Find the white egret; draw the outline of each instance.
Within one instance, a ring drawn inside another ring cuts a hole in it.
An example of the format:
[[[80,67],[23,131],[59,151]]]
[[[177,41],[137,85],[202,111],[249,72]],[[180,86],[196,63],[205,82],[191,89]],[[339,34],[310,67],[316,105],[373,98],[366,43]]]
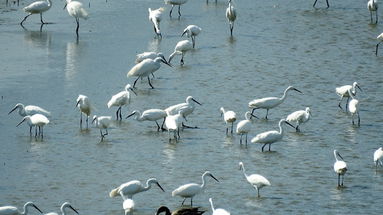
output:
[[[302,93],[302,92],[292,86],[289,86],[284,92],[283,96],[281,98],[273,97],[268,97],[254,100],[249,102],[248,106],[251,108],[252,108],[252,115],[255,109],[266,109],[267,111],[266,116],[265,118],[267,119],[269,109],[271,109],[283,103],[286,98],[287,94],[288,91],[293,90]]]
[[[20,211],[16,208],[18,207],[10,206],[1,206],[0,209],[0,215],[27,215],[28,213],[28,209],[29,207],[33,207],[37,210],[42,214],[44,213],[35,205],[35,204],[31,202],[27,202],[24,206],[23,208],[23,212]]]
[[[257,196],[260,197],[259,190],[264,187],[267,186],[271,186],[270,182],[263,176],[258,174],[255,174],[247,175],[245,170],[243,162],[239,162],[240,170],[242,170],[244,175],[247,180],[257,191]]]
[[[338,150],[334,150],[334,156],[336,160],[336,162],[334,164],[334,170],[338,175],[338,187],[343,186],[344,176],[347,170],[347,165],[342,156],[336,151]],[[340,184],[340,178],[342,175],[342,181]],[[342,160],[338,160],[338,155],[341,159]]]
[[[186,53],[187,52],[193,49],[193,43],[188,40],[182,40],[177,43],[173,53],[169,56],[169,60],[168,62],[170,63],[172,59],[175,55],[181,55],[180,65],[184,65],[184,56]]]
[[[329,8],[329,5],[328,0],[326,0],[327,8]],[[315,0],[314,4],[313,5],[314,9],[317,2],[317,0]]]
[[[271,144],[279,141],[283,138],[284,130],[282,126],[282,123],[285,123],[289,125],[294,128],[296,128],[284,119],[281,119],[279,122],[279,131],[274,130],[261,133],[252,138],[251,142],[253,143],[257,143],[264,144],[262,147],[262,152],[264,151],[264,147],[268,144],[269,146],[269,150],[270,152]]]
[[[230,215],[230,212],[226,211],[226,210],[221,208],[215,209],[214,207],[212,198],[209,198],[209,201],[211,205],[212,213],[213,211],[212,215]]]
[[[126,199],[123,202],[123,208],[125,212],[125,214],[129,214],[130,213],[134,210],[135,206],[135,203],[133,199],[128,199],[130,198]]]
[[[225,123],[226,123],[226,134],[228,134],[228,130],[229,128],[227,126],[230,122],[231,126],[231,135],[233,132],[234,123],[236,120],[236,114],[235,112],[230,110],[231,111],[227,111],[223,108],[225,107],[221,107],[220,109],[221,113],[221,117],[223,115]]]
[[[34,2],[27,6],[23,8],[24,11],[28,13],[30,13],[21,21],[20,25],[23,25],[23,23],[30,15],[35,14],[40,14],[40,19],[42,24],[47,24],[43,21],[42,17],[42,13],[50,9],[52,5],[52,1],[51,0],[47,0],[45,1],[38,1]]]
[[[118,93],[112,96],[108,103],[107,102],[107,107],[110,108],[113,106],[115,106],[119,107],[116,112],[116,118],[122,120],[122,115],[121,111],[122,107],[127,105],[130,104],[130,95],[129,90],[130,90],[135,94],[137,95],[134,90],[129,83],[125,86],[125,90]]]
[[[298,132],[300,131],[299,126],[302,124],[307,122],[311,117],[311,111],[309,107],[305,107],[307,108],[304,110],[302,110],[296,111],[290,114],[286,117],[286,121],[290,123],[291,125],[294,121],[296,125],[296,128],[295,126],[296,132]]]
[[[252,115],[250,111],[247,111],[245,114],[245,120],[241,120],[241,121],[237,123],[236,132],[236,133],[241,135],[240,140],[240,144],[242,144],[242,137],[245,133],[246,141],[246,147],[247,145],[247,137],[249,130],[250,132],[252,122],[251,119],[251,117],[259,118],[254,115]]]
[[[185,103],[181,103],[179,104],[173,105],[165,109],[168,115],[174,115],[179,113],[180,110],[181,112],[181,113],[186,122],[187,121],[186,117],[192,113],[194,111],[195,107],[195,103],[202,105],[201,103],[200,103],[191,96],[188,96]],[[188,127],[190,126],[185,126],[183,123],[183,127]]]
[[[24,106],[23,104],[19,103],[17,104],[16,104],[14,108],[7,114],[9,114],[18,109],[18,111],[19,115],[25,117],[23,116],[31,115],[29,116],[36,114],[41,114],[47,116],[45,117],[50,117],[51,115],[52,114],[48,111],[42,108],[37,106],[31,105]]]
[[[376,46],[376,57],[378,53],[378,48],[380,43],[383,41],[383,33],[381,33],[381,34],[377,36],[377,40],[379,41]]]
[[[377,149],[374,153],[374,162],[377,169],[378,165],[383,166],[382,160],[383,156],[383,148],[381,147]]]
[[[197,207],[193,207],[181,208],[176,210],[172,212],[171,212],[169,208],[165,206],[161,206],[161,207],[157,209],[157,211],[155,215],[158,215],[162,213],[163,211],[165,214],[166,215],[202,215],[205,211],[199,209],[201,208]]]
[[[354,117],[357,113],[358,117],[358,126],[360,126],[360,121],[359,106],[359,102],[353,95],[350,89],[348,89],[348,92],[351,98],[351,100],[349,102],[348,106],[348,110],[351,114],[352,118],[352,123],[354,126]]]
[[[172,191],[172,196],[176,196],[176,195],[181,197],[184,198],[184,199],[182,203],[182,206],[186,199],[186,198],[190,198],[191,200],[191,207],[192,205],[192,201],[193,197],[205,189],[206,185],[206,183],[205,181],[207,176],[209,176],[211,177],[218,182],[220,182],[208,171],[206,171],[202,176],[202,184],[191,183],[183,185]]]
[[[160,29],[160,23],[162,19],[162,12],[166,9],[162,7],[160,8],[153,10],[150,8],[148,8],[149,16],[149,20],[153,23],[154,31],[159,38],[162,38],[162,35]]]
[[[164,57],[163,53],[159,52],[158,53],[156,52],[144,52],[139,54],[138,55],[137,53],[135,62],[136,64],[141,62],[146,59],[153,59],[153,60],[158,57],[160,57],[166,61],[165,57]]]
[[[25,121],[27,121],[27,122],[30,127],[30,136],[32,136],[32,127],[35,126],[36,126],[35,131],[35,137],[37,136],[37,126],[39,130],[39,131],[38,135],[42,137],[43,139],[43,128],[46,124],[50,123],[49,122],[48,118],[41,114],[35,114],[31,116],[28,116],[30,115],[24,117],[20,123],[18,123],[16,127],[17,127]]]
[[[347,109],[350,96],[348,92],[349,88],[354,96],[355,94],[356,96],[356,88],[359,88],[362,92],[362,90],[357,82],[354,82],[353,85],[346,85],[335,88],[336,92],[341,98],[341,100],[340,100],[338,105],[342,110],[341,103],[344,97],[347,97],[346,106],[346,111]]]
[[[187,0],[164,0],[166,4],[171,4],[172,6],[172,7],[170,11],[169,16],[172,17],[172,11],[175,5],[178,5],[178,11],[179,17],[181,16],[180,9],[181,5],[187,2]]]
[[[119,195],[125,200],[128,199],[132,199],[133,195],[137,194],[138,193],[146,191],[150,189],[152,184],[156,184],[163,192],[165,192],[164,190],[155,178],[151,178],[146,181],[146,186],[144,186],[141,182],[137,180],[133,180],[129,182],[122,184],[110,192],[109,196],[113,198]]]
[[[66,0],[66,4],[64,7],[65,10],[65,6],[68,12],[69,15],[75,18],[77,25],[76,30],[76,34],[78,38],[79,23],[79,19],[81,18],[86,20],[88,17],[88,13],[83,7],[82,3],[77,1],[71,0]]]
[[[82,128],[82,114],[85,114],[86,116],[86,121],[87,127],[88,129],[88,123],[89,117],[91,113],[92,109],[92,106],[88,97],[80,94],[77,99],[76,102],[76,107],[78,107],[80,111],[80,128]]]
[[[77,214],[79,214],[77,210],[71,206],[71,204],[67,202],[65,202],[65,204],[64,202],[60,208],[61,213],[62,215],[66,215],[67,214],[65,210],[67,208],[71,209],[72,210]],[[58,213],[54,212],[49,212],[51,213],[47,213],[44,215],[59,215]]]
[[[232,4],[232,0],[229,0],[228,2],[228,6],[226,10],[226,18],[228,19],[229,23],[230,31],[232,37],[233,35],[234,21],[236,20],[236,16],[237,16],[236,10]]]
[[[157,131],[160,131],[160,129],[164,129],[163,126],[165,122],[165,119],[167,115],[166,111],[165,111],[161,109],[148,109],[141,113],[140,111],[136,110],[135,110],[129,115],[125,118],[128,118],[132,116],[135,116],[135,119],[138,121],[153,121],[156,123],[157,127]],[[163,119],[163,124],[162,122],[161,128],[156,120]]]
[[[136,82],[137,82],[139,78],[147,77],[149,85],[150,85],[153,90],[154,88],[150,81],[149,75],[153,73],[158,70],[161,66],[161,62],[166,64],[170,66],[170,64],[162,57],[158,57],[153,60],[151,59],[146,59],[132,67],[128,73],[127,72],[127,77],[134,76],[138,77],[137,78],[134,82],[133,87],[134,89]]]
[[[370,12],[371,19],[371,23],[373,22],[372,13],[375,12],[376,17],[375,24],[377,24],[378,20],[378,4],[377,0],[369,0],[367,4],[367,7]]]
[[[192,40],[193,48],[195,48],[195,38],[201,31],[203,29],[196,25],[190,25],[186,27],[183,32],[181,36],[181,37],[185,34],[187,34],[187,37],[190,37]]]
[[[173,131],[175,140],[180,139],[180,129],[182,126],[182,118],[181,109],[177,114],[173,115],[168,115],[165,120],[165,125],[168,131],[169,142],[170,140],[171,142],[170,132]],[[177,137],[178,135],[178,139]]]
[[[110,125],[112,121],[112,117],[110,116],[100,116],[94,115],[93,118],[92,123],[95,123],[97,128],[101,129],[100,130],[101,140],[102,141],[105,136],[108,135],[108,130],[107,130]],[[106,132],[103,135],[102,129],[105,129]]]

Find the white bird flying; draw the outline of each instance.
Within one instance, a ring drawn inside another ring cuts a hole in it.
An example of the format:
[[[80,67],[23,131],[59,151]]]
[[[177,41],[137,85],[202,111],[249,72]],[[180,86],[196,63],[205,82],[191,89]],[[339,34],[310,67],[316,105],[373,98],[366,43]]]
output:
[[[180,139],[180,129],[182,126],[182,119],[181,109],[177,114],[173,115],[167,115],[167,117],[165,119],[165,125],[168,131],[169,142],[171,141],[170,132],[172,131],[174,135],[173,135],[176,141]]]
[[[186,122],[187,121],[186,117],[192,113],[194,111],[195,107],[195,103],[202,105],[201,103],[200,103],[191,96],[188,96],[185,103],[181,103],[179,104],[173,105],[165,109],[168,115],[173,115],[178,114],[181,110],[181,113]],[[185,126],[183,123],[183,127],[187,127],[194,128],[196,127]]]

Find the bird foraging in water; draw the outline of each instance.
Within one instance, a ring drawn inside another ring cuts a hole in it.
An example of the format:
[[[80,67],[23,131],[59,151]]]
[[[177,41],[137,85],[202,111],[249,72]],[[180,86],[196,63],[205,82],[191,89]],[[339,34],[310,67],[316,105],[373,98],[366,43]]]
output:
[[[180,138],[180,129],[182,126],[182,116],[181,109],[177,114],[173,115],[167,115],[167,116],[164,123],[168,131],[168,133],[169,143],[171,140],[170,133],[172,130],[175,141],[179,140]]]
[[[371,24],[373,21],[372,13],[375,12],[376,17],[375,24],[377,24],[378,20],[378,4],[377,0],[369,0],[367,4],[367,7],[370,12],[371,20]]]
[[[169,63],[170,63],[174,56],[177,55],[181,55],[181,59],[180,62],[181,66],[184,65],[184,57],[187,52],[193,49],[193,43],[188,40],[181,40],[183,41],[179,41],[176,46],[173,53],[169,56]]]
[[[82,130],[82,114],[85,114],[86,116],[86,124],[88,129],[88,123],[89,117],[91,113],[92,109],[92,106],[88,97],[80,94],[77,99],[76,107],[78,107],[80,111],[80,127]]]
[[[136,110],[135,110],[129,115],[125,118],[128,118],[132,116],[135,116],[135,119],[138,121],[155,121],[155,122],[157,126],[157,131],[160,131],[160,129],[164,130],[163,126],[165,122],[165,117],[166,119],[167,114],[164,110],[158,109],[148,109],[141,113],[140,111]],[[162,119],[163,119],[163,122],[161,128],[159,125],[157,121],[157,120]]]
[[[29,207],[33,207],[37,210],[42,214],[44,213],[35,205],[35,204],[31,202],[27,202],[24,206],[23,208],[23,212],[20,211],[16,208],[18,207],[10,206],[1,206],[0,209],[0,215],[27,215],[29,211],[28,210]]]
[[[61,213],[62,215],[66,215],[66,213],[65,209],[68,208],[72,210],[77,214],[79,214],[77,210],[71,206],[71,204],[67,202],[65,202],[65,204],[64,202],[60,208]],[[55,212],[51,212],[46,214],[44,215],[59,215],[59,214]]]
[[[273,97],[269,97],[258,99],[253,100],[249,102],[248,106],[251,108],[252,108],[252,114],[254,113],[255,109],[266,109],[267,111],[265,119],[266,118],[267,120],[269,108],[270,109],[276,107],[282,103],[283,103],[287,96],[287,92],[292,90],[302,93],[302,92],[292,86],[289,86],[284,92],[283,96],[281,98]]]
[[[264,144],[262,147],[262,152],[264,151],[264,147],[268,144],[269,146],[269,150],[270,152],[271,144],[279,141],[283,138],[284,130],[282,126],[282,123],[285,123],[289,125],[294,128],[296,128],[284,119],[281,119],[279,122],[279,131],[274,130],[261,133],[252,138],[251,142],[254,143],[259,143]]]
[[[294,122],[296,123],[296,128],[295,126],[296,132],[298,132],[300,131],[299,126],[302,124],[307,122],[311,117],[311,111],[309,107],[305,107],[307,108],[304,110],[302,110],[296,111],[290,114],[286,117],[286,121],[290,123],[290,124]]]
[[[75,18],[77,25],[76,30],[76,34],[78,38],[79,34],[78,36],[79,25],[79,19],[81,18],[86,20],[88,17],[88,13],[83,7],[82,3],[77,1],[71,0],[66,0],[66,5],[65,3],[64,9],[66,8],[68,12],[69,15]]]
[[[237,16],[236,10],[232,4],[232,0],[229,0],[228,2],[228,6],[226,10],[226,18],[228,19],[229,23],[230,31],[232,37],[233,35],[234,21],[236,20],[236,16]]]
[[[347,165],[342,156],[336,151],[338,150],[334,150],[334,156],[336,160],[334,164],[334,170],[338,175],[338,187],[339,187],[343,186],[344,176],[347,171]],[[338,155],[339,157],[342,160],[338,160]],[[341,183],[340,181],[341,175],[342,177]]]
[[[200,33],[202,29],[196,25],[190,25],[186,27],[183,32],[181,36],[181,37],[185,34],[192,39],[193,48],[195,48],[195,37]]]
[[[42,24],[48,24],[44,22],[42,17],[42,13],[50,9],[52,5],[52,1],[50,0],[46,0],[48,1],[38,1],[34,2],[27,6],[22,9],[29,14],[26,16],[24,18],[21,22],[20,25],[23,25],[23,23],[30,15],[35,14],[40,14],[40,20]]]
[[[220,208],[216,209],[214,207],[212,198],[209,198],[209,201],[211,205],[212,213],[213,211],[212,215],[230,215],[230,213],[224,209]]]
[[[127,105],[130,104],[130,95],[129,90],[133,92],[136,96],[137,95],[133,88],[132,88],[130,84],[128,84],[125,86],[125,90],[118,93],[112,96],[112,97],[107,104],[108,108],[112,108],[110,107],[115,106],[119,107],[116,112],[116,118],[122,120],[122,107]]]
[[[159,38],[162,38],[162,35],[160,29],[160,23],[162,19],[162,12],[166,9],[162,7],[160,8],[153,10],[150,8],[148,8],[149,16],[149,20],[153,23],[154,31]]]
[[[205,181],[207,176],[208,176],[212,177],[215,181],[220,182],[208,171],[206,171],[202,176],[202,184],[191,183],[183,185],[172,191],[172,196],[176,196],[176,195],[181,197],[184,198],[182,205],[183,205],[186,199],[186,198],[190,198],[191,202],[191,207],[193,204],[192,205],[193,201],[192,202],[193,197],[205,189],[206,185],[206,183]]]
[[[181,113],[182,117],[187,121],[186,117],[192,113],[194,111],[195,107],[195,103],[202,105],[201,103],[200,103],[191,96],[188,96],[185,103],[181,103],[179,104],[173,105],[165,109],[168,115],[174,115],[180,113]],[[195,128],[197,127],[192,127],[182,124],[183,127],[190,128]]]
[[[240,144],[242,144],[242,138],[243,134],[245,134],[246,140],[246,147],[247,145],[247,137],[249,130],[250,132],[252,122],[251,119],[251,117],[259,118],[254,115],[252,115],[250,111],[247,111],[245,114],[245,120],[243,120],[237,123],[236,132],[236,133],[241,135],[240,140]]]
[[[29,105],[25,106],[23,104],[19,103],[17,103],[14,107],[8,114],[12,113],[13,111],[18,110],[19,115],[24,117],[28,115],[33,116],[31,115],[37,114],[41,114],[47,117],[50,117],[51,115],[52,114],[48,111],[38,106],[33,105]]]
[[[101,141],[103,140],[106,135],[108,135],[108,130],[107,130],[111,123],[112,119],[112,117],[110,116],[100,116],[94,115],[93,118],[92,123],[95,123],[96,127],[100,129]],[[105,129],[106,132],[103,135],[102,129]]]
[[[165,214],[166,215],[202,215],[205,211],[199,209],[201,208],[198,207],[193,207],[181,208],[176,210],[172,212],[171,212],[169,208],[165,206],[161,206],[161,207],[157,209],[156,215],[158,215],[164,212]]]
[[[32,127],[35,126],[35,137],[37,137],[37,135],[41,136],[42,139],[43,137],[43,128],[46,124],[50,123],[49,122],[48,118],[41,114],[35,114],[31,116],[25,116],[21,122],[17,124],[16,128],[17,127],[25,121],[27,121],[27,122],[30,127],[30,136],[32,136]],[[39,130],[38,134],[37,132],[37,126]]]
[[[230,122],[231,124],[231,135],[233,132],[234,123],[236,120],[236,113],[233,111],[227,111],[223,108],[225,107],[221,107],[220,109],[221,113],[221,117],[223,115],[225,123],[226,123],[226,135],[228,134],[228,130],[229,128],[227,126]]]
[[[355,96],[356,94],[356,88],[360,88],[358,89],[362,91],[362,90],[357,82],[354,82],[353,85],[346,85],[335,88],[336,92],[341,98],[341,100],[339,102],[338,107],[342,109],[341,103],[344,97],[347,97],[346,106],[346,110],[348,109],[348,105],[350,97],[348,90],[350,89],[352,94]]]
[[[164,190],[155,178],[151,178],[146,181],[146,186],[144,186],[141,182],[137,180],[133,180],[123,184],[112,190],[109,195],[111,198],[115,197],[119,195],[125,200],[128,199],[132,199],[133,195],[137,194],[138,193],[146,191],[150,189],[152,184],[156,184],[163,192],[165,192]]]
[[[379,148],[374,152],[374,157],[373,155],[375,165],[377,170],[378,166],[378,165],[383,166],[382,160],[383,156],[383,148],[381,147]]]
[[[263,176],[258,174],[255,174],[247,175],[243,164],[242,162],[239,162],[240,170],[242,170],[244,175],[246,179],[257,191],[257,196],[260,197],[259,191],[262,187],[266,186],[270,186],[271,185],[269,181]]]
[[[360,121],[359,106],[359,102],[353,95],[350,89],[348,89],[348,94],[350,95],[351,99],[349,102],[348,106],[348,110],[351,114],[352,118],[352,123],[354,126],[354,116],[357,115],[358,117],[358,126],[360,126]]]

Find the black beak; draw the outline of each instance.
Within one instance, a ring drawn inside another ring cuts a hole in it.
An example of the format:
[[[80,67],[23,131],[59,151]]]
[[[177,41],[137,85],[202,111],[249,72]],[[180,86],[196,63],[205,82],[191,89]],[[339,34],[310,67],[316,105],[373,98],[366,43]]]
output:
[[[168,63],[165,59],[161,59],[162,62],[167,65],[171,67],[172,67],[170,63]]]
[[[188,31],[184,31],[181,36],[181,37],[185,35],[184,34]]]
[[[378,53],[378,49],[380,42],[376,45],[376,57]]]
[[[128,88],[134,93],[137,97],[137,94],[134,90],[133,88]]]
[[[294,89],[294,90],[300,93],[303,93],[301,91],[295,88]]]
[[[134,112],[132,113],[126,117],[126,119],[134,115],[136,113]]]
[[[203,105],[197,101],[193,98],[192,100],[198,104],[201,105]]]
[[[43,213],[37,206],[33,204],[32,206],[42,214],[43,214]]]
[[[69,206],[72,210],[78,214],[79,214],[77,210],[71,206]]]
[[[13,111],[17,109],[17,107],[14,107],[8,114],[8,115],[13,112]]]
[[[288,122],[286,120],[285,123],[294,128],[296,127],[294,126]]]
[[[156,183],[159,188],[164,192],[166,192],[164,190],[158,182]]]
[[[67,5],[67,3],[66,3],[63,9],[64,11],[66,9]]]
[[[16,127],[17,127],[25,121],[25,117],[21,122],[16,125]]]
[[[78,101],[77,102],[75,107],[77,107],[81,100],[80,100]]]
[[[260,119],[255,115],[251,114],[250,120],[253,116],[254,117],[258,119]]]
[[[92,125],[94,122],[97,118],[97,117],[92,120]]]
[[[339,152],[337,152],[337,155],[344,161],[343,157],[341,156]]]
[[[218,182],[220,181],[211,174],[210,175],[211,177]]]
[[[361,90],[362,92],[362,90],[359,85],[355,85]]]

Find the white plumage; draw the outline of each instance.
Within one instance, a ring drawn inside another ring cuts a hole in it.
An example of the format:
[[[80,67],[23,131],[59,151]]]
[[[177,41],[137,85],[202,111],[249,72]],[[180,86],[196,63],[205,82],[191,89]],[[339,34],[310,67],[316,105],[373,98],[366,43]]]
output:
[[[129,115],[125,118],[128,118],[132,116],[135,116],[135,119],[138,121],[154,121],[156,124],[158,129],[157,129],[158,131],[162,128],[163,129],[164,122],[167,115],[166,111],[165,111],[161,109],[148,109],[141,113],[140,111],[136,110],[135,110]],[[161,119],[164,119],[161,127],[159,125],[157,121],[157,120]]]
[[[125,212],[125,214],[129,214],[130,213],[134,210],[135,206],[135,203],[133,199],[128,199],[130,198],[126,199],[123,202],[123,208]]]
[[[186,53],[187,52],[193,49],[193,43],[188,40],[182,40],[177,43],[173,53],[169,56],[169,60],[168,62],[170,63],[172,59],[175,55],[181,55],[180,65],[184,65],[184,56]]]
[[[164,59],[166,58],[164,57],[163,53],[159,52],[158,53],[156,52],[144,52],[139,54],[138,55],[137,53],[135,62],[136,64],[141,62],[146,59],[150,59],[154,60],[155,58],[160,57]]]
[[[76,34],[78,38],[79,23],[79,19],[81,18],[86,20],[88,17],[88,13],[83,7],[82,3],[77,1],[71,0],[66,0],[66,8],[69,15],[75,18],[77,25],[76,30]]]
[[[108,108],[112,108],[110,107],[115,106],[119,107],[116,112],[116,117],[118,121],[119,117],[121,121],[122,119],[122,107],[127,105],[130,104],[130,99],[131,99],[129,91],[130,90],[134,93],[135,93],[133,89],[130,84],[128,84],[125,86],[125,90],[113,95],[107,104]]]
[[[281,140],[283,137],[284,130],[282,126],[282,123],[285,123],[295,128],[294,126],[293,126],[285,120],[283,119],[282,118],[279,122],[279,131],[274,130],[261,133],[252,138],[251,142],[253,143],[257,143],[264,144],[262,147],[262,151],[263,153],[264,148],[268,143],[269,145],[269,150],[270,152],[271,144]]]
[[[346,109],[348,109],[348,104],[350,97],[350,93],[349,95],[348,90],[351,90],[352,95],[356,95],[356,88],[359,88],[361,91],[361,89],[358,83],[356,82],[354,82],[353,85],[346,85],[338,87],[335,89],[338,96],[342,97],[341,98],[338,105],[342,110],[341,104],[342,100],[346,97],[347,98],[346,105]]]
[[[35,204],[31,202],[27,202],[24,206],[23,208],[23,212],[20,211],[16,208],[18,207],[10,206],[4,206],[0,207],[0,215],[27,215],[29,211],[29,207],[33,207],[37,210],[42,214],[43,213]]]
[[[299,126],[302,124],[307,122],[311,117],[311,111],[309,107],[305,107],[307,108],[304,110],[302,110],[296,111],[290,114],[286,117],[286,121],[288,121],[291,125],[294,121],[296,125],[296,131],[298,132],[300,131]]]
[[[168,115],[173,115],[177,114],[181,111],[182,116],[185,118],[193,112],[195,108],[195,103],[196,103],[200,105],[202,104],[200,103],[191,96],[188,96],[185,103],[181,103],[179,104],[173,105],[165,109]]]
[[[20,116],[24,117],[28,115],[41,114],[47,117],[50,117],[51,115],[52,114],[48,111],[38,106],[30,105],[24,106],[23,104],[19,103],[17,104],[16,104],[14,108],[7,114],[9,114],[18,109],[18,112]]]
[[[251,114],[251,112],[247,111],[245,114],[245,120],[241,120],[241,121],[237,123],[236,132],[236,133],[241,135],[240,140],[240,144],[242,144],[242,137],[245,133],[246,137],[246,146],[247,144],[247,135],[248,133],[251,129],[252,122],[251,120],[251,116],[257,118],[256,116]]]
[[[181,16],[180,9],[180,7],[181,5],[186,3],[188,1],[186,0],[164,0],[166,4],[171,4],[172,6],[171,10],[170,11],[169,16],[172,17],[172,11],[175,5],[178,5],[178,11],[179,17]]]
[[[377,36],[377,40],[379,41],[376,46],[376,57],[378,53],[378,49],[379,45],[383,40],[383,33],[382,33]]]
[[[187,37],[190,37],[192,40],[193,48],[195,48],[195,38],[201,31],[203,29],[196,25],[190,25],[186,27],[183,32],[181,36],[184,36],[182,35],[187,34]]]
[[[351,114],[352,118],[352,123],[354,126],[354,116],[357,115],[358,117],[358,126],[360,126],[360,121],[359,106],[359,102],[353,95],[350,89],[348,89],[348,92],[351,98],[351,100],[349,102],[348,106],[348,110]]]
[[[266,116],[265,118],[267,119],[269,109],[271,109],[281,104],[286,99],[287,93],[288,91],[293,90],[302,93],[302,92],[292,86],[289,86],[284,92],[283,96],[281,98],[275,97],[269,97],[258,99],[253,100],[249,102],[248,106],[251,108],[252,108],[252,113],[253,113],[255,109],[266,109],[267,111]]]
[[[226,10],[226,18],[228,19],[229,23],[230,31],[232,37],[233,35],[234,21],[236,20],[237,14],[236,10],[232,4],[232,0],[229,0],[228,2],[228,6]]]
[[[47,24],[43,21],[42,17],[42,13],[50,9],[52,5],[52,1],[50,0],[46,0],[48,1],[38,1],[34,2],[27,6],[23,8],[24,11],[28,13],[30,13],[21,21],[20,25],[23,25],[23,23],[30,15],[35,14],[40,14],[40,20],[42,24]]]
[[[88,123],[89,117],[92,111],[92,106],[88,97],[80,94],[77,99],[76,107],[78,107],[80,111],[80,128],[82,128],[82,114],[85,114],[86,116],[86,121],[87,127],[88,129]]]
[[[230,215],[230,213],[224,209],[220,208],[216,209],[214,207],[212,198],[209,198],[209,203],[210,201],[212,211],[212,215]]]
[[[64,202],[60,208],[61,213],[62,215],[66,215],[66,210],[64,209],[68,208],[72,210],[77,214],[79,214],[77,210],[71,206],[71,204],[67,202],[65,202],[65,204]],[[44,215],[59,215],[59,214],[55,212],[51,212],[46,214]]]
[[[141,182],[137,180],[133,180],[126,183],[122,184],[116,188],[111,191],[109,195],[111,197],[115,197],[119,195],[125,200],[128,199],[132,199],[133,195],[137,194],[138,193],[146,191],[150,189],[152,184],[156,184],[161,190],[165,192],[158,182],[157,179],[153,178],[151,178],[146,181],[146,186],[144,186]]]
[[[100,129],[101,141],[102,141],[105,136],[108,135],[108,130],[107,130],[110,125],[112,121],[112,117],[110,116],[100,116],[94,115],[93,118],[92,123],[95,123],[96,127]],[[103,134],[102,129],[105,129],[106,132],[104,133]]]
[[[27,122],[30,128],[30,136],[32,136],[32,127],[36,126],[35,135],[36,137],[37,135],[37,126],[39,129],[39,133],[38,133],[43,139],[43,128],[46,124],[50,123],[49,122],[48,118],[41,114],[35,114],[31,116],[28,116],[30,115],[24,117],[22,120],[16,127],[23,123],[24,121],[28,121]]]
[[[174,134],[174,137],[176,141],[180,138],[180,129],[182,126],[182,118],[181,109],[177,114],[173,115],[167,115],[167,116],[164,123],[165,123],[166,129],[167,127],[169,140],[170,142],[171,140],[170,134],[171,130]],[[177,137],[178,135],[178,139]]]
[[[192,205],[192,201],[193,197],[205,189],[206,183],[206,177],[209,176],[211,177],[218,182],[220,182],[208,171],[206,171],[202,176],[202,184],[191,183],[183,185],[172,191],[172,196],[179,196],[183,198],[182,206],[186,199],[186,198],[190,198],[191,200],[191,207]]]
[[[383,156],[383,148],[381,147],[379,148],[374,152],[374,157],[373,155],[375,165],[377,169],[378,165],[379,165],[383,166],[382,160]]]
[[[162,38],[162,35],[160,29],[160,23],[162,19],[162,12],[166,9],[162,7],[154,10],[153,10],[150,8],[148,8],[149,16],[149,20],[153,23],[154,31],[158,37]]]
[[[371,19],[371,23],[373,22],[372,13],[375,12],[376,17],[375,24],[377,24],[378,20],[378,4],[377,0],[369,0],[367,4],[367,7],[370,12]]]
[[[338,175],[338,187],[341,186],[343,186],[344,176],[347,171],[347,165],[343,158],[342,157],[337,150],[334,150],[334,156],[336,160],[334,164],[334,170]],[[342,179],[341,183],[340,181],[340,177],[343,176]],[[338,155],[341,159],[342,160],[338,160]]]
[[[227,111],[223,108],[225,107],[221,107],[220,109],[221,113],[221,115],[223,115],[225,123],[226,123],[226,134],[228,134],[228,129],[227,125],[230,124],[231,124],[231,133],[233,133],[233,129],[234,123],[236,120],[236,114],[235,112],[230,110],[231,111]]]
[[[259,190],[265,186],[269,186],[271,185],[269,181],[263,176],[258,174],[255,174],[247,175],[245,170],[244,165],[242,162],[239,162],[240,170],[242,170],[244,175],[247,180],[257,191],[257,196],[260,197]]]

